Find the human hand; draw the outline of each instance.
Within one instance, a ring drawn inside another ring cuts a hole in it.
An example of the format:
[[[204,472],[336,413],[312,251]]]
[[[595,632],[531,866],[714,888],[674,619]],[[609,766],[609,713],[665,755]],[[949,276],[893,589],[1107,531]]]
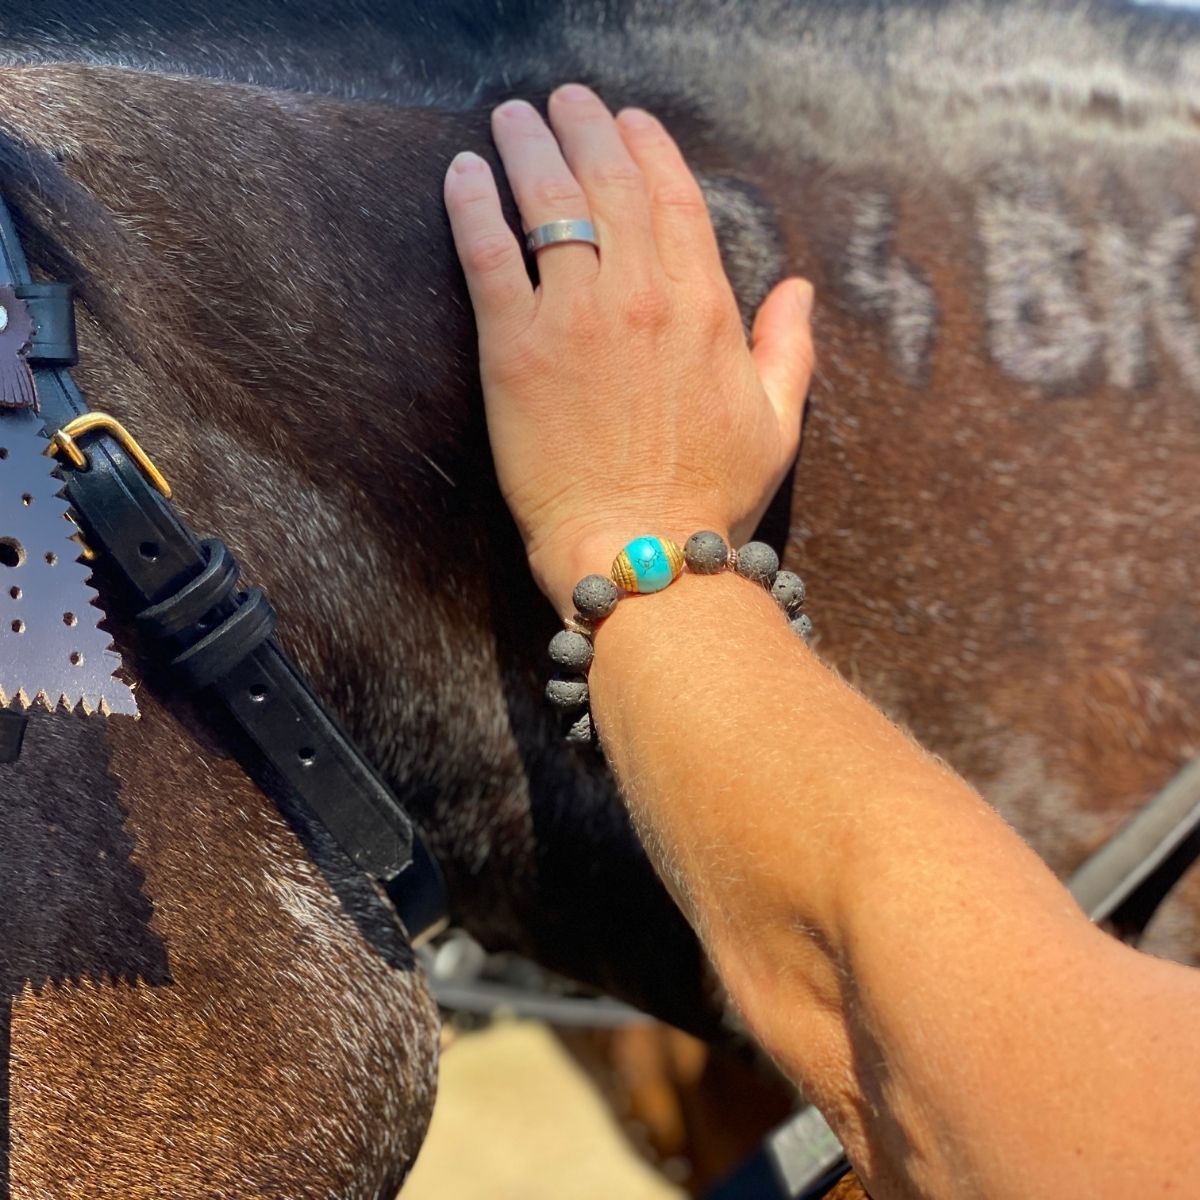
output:
[[[578,577],[593,571],[605,572],[622,545],[640,534],[655,533],[682,541],[698,529],[709,528],[739,543],[749,536],[795,457],[811,367],[811,288],[804,280],[784,280],[764,300],[747,344],[701,191],[662,124],[639,109],[624,110],[615,120],[594,92],[573,83],[555,90],[549,101],[550,126],[524,101],[510,100],[493,111],[492,132],[526,228],[565,218],[592,220],[601,249],[575,242],[539,251],[540,285],[532,286],[519,243],[503,217],[495,181],[484,159],[466,152],[453,159],[445,181],[445,201],[476,314],[488,428],[501,489],[521,532],[535,579],[563,616],[574,610],[569,596]]]

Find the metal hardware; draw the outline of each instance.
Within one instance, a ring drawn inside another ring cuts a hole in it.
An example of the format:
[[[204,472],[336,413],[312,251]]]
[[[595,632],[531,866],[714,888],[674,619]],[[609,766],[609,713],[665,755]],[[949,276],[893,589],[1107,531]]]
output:
[[[113,437],[136,464],[152,485],[166,500],[172,497],[170,485],[134,437],[111,415],[101,412],[88,412],[70,421],[53,434],[46,452],[50,456],[65,455],[74,468],[86,471],[90,465],[86,455],[77,444],[77,439],[92,432],[101,431]]]
[[[79,523],[73,512],[68,509],[66,515],[68,520],[75,525],[78,531],[71,538],[80,548],[81,552],[79,557],[86,563],[90,564],[96,561],[99,556],[86,542],[83,532],[79,528]]]
[[[0,709],[27,709],[37,703],[48,709],[82,707],[88,713],[136,715],[137,707],[129,684],[115,674],[122,662],[112,647],[112,635],[98,625],[105,618],[89,579],[91,567],[78,560],[80,550],[55,462],[47,459],[41,417],[27,409],[0,412],[0,565]]]

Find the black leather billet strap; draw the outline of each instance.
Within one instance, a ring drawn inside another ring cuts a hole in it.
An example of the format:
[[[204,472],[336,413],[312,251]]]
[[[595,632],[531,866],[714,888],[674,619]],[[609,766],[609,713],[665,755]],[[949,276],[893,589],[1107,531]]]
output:
[[[64,469],[65,491],[90,546],[116,569],[141,612],[141,627],[179,668],[184,682],[219,700],[267,764],[360,868],[383,883],[414,938],[444,918],[446,903],[440,871],[424,848],[414,855],[415,832],[406,813],[272,637],[274,613],[261,591],[236,591],[236,565],[220,542],[201,543],[111,436],[101,432],[87,441],[88,470]],[[32,362],[42,416],[51,432],[89,409],[68,371],[52,359]],[[28,267],[6,205],[0,197],[0,282],[31,287]],[[67,346],[60,313],[51,343]],[[207,598],[213,601],[199,616],[196,609]],[[220,545],[214,575],[213,550]]]

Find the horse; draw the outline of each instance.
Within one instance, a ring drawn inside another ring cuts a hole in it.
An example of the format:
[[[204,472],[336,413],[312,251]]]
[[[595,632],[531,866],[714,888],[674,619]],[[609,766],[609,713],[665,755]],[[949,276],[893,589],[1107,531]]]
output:
[[[281,613],[280,639],[406,805],[446,875],[454,920],[491,948],[515,950],[712,1040],[737,1026],[710,966],[640,849],[603,762],[565,747],[539,696],[553,614],[533,586],[489,464],[468,304],[439,199],[443,170],[459,148],[489,155],[488,107],[511,94],[539,101],[568,77],[661,115],[700,176],[743,315],[787,272],[815,280],[819,358],[798,467],[762,530],[808,580],[820,654],[983,792],[1058,872],[1066,874],[1197,751],[1196,572],[1189,553],[1198,504],[1200,321],[1195,312],[1197,18],[1073,0],[687,3],[377,3],[17,3],[0,15],[0,183],[38,273],[77,285],[83,392],[133,430],[174,484],[178,507],[195,529],[220,533]],[[381,1197],[395,1193],[419,1149],[435,1095],[437,1013],[402,926],[331,842],[258,789],[192,703],[155,686],[126,613],[110,603],[107,623],[139,686],[140,720],[34,713],[20,762],[0,770],[0,892],[4,901],[0,1178],[19,1200],[86,1190],[95,1197]],[[1146,947],[1194,963],[1200,943],[1200,889],[1188,878],[1147,930]]]

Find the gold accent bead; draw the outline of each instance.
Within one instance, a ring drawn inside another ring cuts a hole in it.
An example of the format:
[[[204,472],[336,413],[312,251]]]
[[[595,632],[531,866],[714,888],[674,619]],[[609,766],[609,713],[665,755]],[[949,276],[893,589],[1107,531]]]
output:
[[[611,577],[618,587],[627,592],[637,592],[637,578],[627,552],[624,548],[614,560],[610,573]]]

